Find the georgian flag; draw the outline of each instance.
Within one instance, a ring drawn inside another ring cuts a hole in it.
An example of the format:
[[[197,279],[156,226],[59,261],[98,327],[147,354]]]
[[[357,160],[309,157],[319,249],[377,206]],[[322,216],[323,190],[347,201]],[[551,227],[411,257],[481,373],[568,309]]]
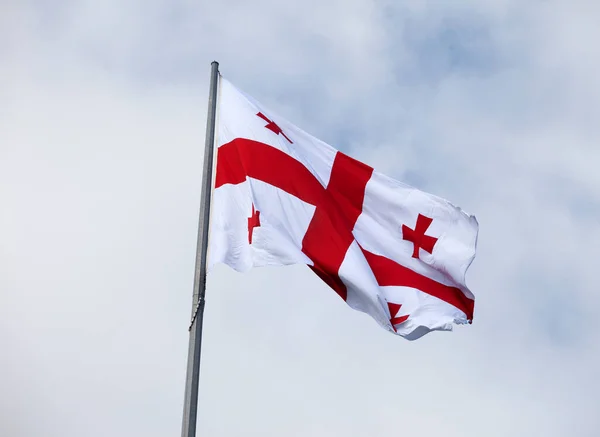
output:
[[[387,330],[413,340],[433,330],[452,330],[452,324],[471,323],[475,299],[465,284],[465,274],[475,256],[478,228],[477,219],[445,200],[403,184],[340,152],[271,112],[221,77],[218,101],[217,128],[217,155],[209,234],[208,270],[218,263],[225,263],[240,273],[259,266],[306,264],[351,307],[368,314]]]

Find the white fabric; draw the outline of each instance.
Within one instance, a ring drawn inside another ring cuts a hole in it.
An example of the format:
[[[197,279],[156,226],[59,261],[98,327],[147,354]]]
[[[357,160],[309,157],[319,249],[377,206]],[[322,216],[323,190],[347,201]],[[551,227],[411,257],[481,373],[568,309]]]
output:
[[[474,299],[465,282],[465,274],[475,256],[478,228],[477,219],[445,200],[401,183],[374,171],[365,188],[362,210],[352,232],[356,241],[352,242],[337,273],[347,288],[347,303],[353,308],[369,314],[384,328],[409,339],[415,339],[432,330],[452,330],[452,323],[463,324],[468,322],[465,312],[453,305],[418,289],[404,286],[380,286],[362,250],[387,258],[435,282],[460,289],[466,297]],[[224,263],[243,273],[253,267],[269,265],[315,264],[302,250],[302,242],[317,208],[275,186],[249,176],[242,183],[221,185],[213,191],[212,198],[208,266],[209,271],[216,263]],[[221,77],[218,104],[217,149],[238,138],[245,138],[272,146],[303,164],[325,189],[328,185],[337,150],[306,133],[236,89],[230,82]],[[403,237],[402,224],[414,230],[419,213],[433,219],[425,234],[438,239],[431,254],[420,248],[418,259],[412,257],[414,245]],[[248,236],[248,222],[253,206],[260,212],[260,225],[252,229],[252,245]],[[259,112],[277,124],[289,139],[266,128],[267,121],[257,116]],[[407,320],[393,327],[390,319],[408,314]],[[391,314],[387,302],[402,305],[398,314]]]

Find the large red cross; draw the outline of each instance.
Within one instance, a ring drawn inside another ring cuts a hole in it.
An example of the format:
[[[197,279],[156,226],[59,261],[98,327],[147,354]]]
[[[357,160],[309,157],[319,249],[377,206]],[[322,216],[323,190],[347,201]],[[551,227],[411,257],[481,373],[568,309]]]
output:
[[[250,177],[272,185],[316,207],[314,214],[302,242],[302,250],[315,264],[310,268],[346,301],[347,290],[338,273],[350,245],[355,241],[352,231],[362,210],[365,188],[373,172],[372,168],[340,152],[336,153],[329,182],[326,188],[303,164],[289,155],[269,145],[248,139],[238,138],[218,148],[215,188],[228,184],[240,184]],[[380,286],[402,286],[415,288],[440,299],[462,310],[470,321],[473,315],[474,301],[468,298],[456,287],[447,286],[415,272],[390,259],[362,250]]]

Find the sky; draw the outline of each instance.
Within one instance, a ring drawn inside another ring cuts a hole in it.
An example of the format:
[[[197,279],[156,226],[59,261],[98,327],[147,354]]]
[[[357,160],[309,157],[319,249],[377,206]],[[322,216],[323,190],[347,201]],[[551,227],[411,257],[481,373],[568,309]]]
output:
[[[466,278],[476,297],[474,324],[408,341],[387,333],[366,315],[350,309],[305,266],[256,269],[243,275],[221,265],[208,277],[197,435],[214,437],[267,436],[553,436],[597,437],[600,433],[600,344],[595,326],[600,305],[596,274],[600,255],[600,29],[597,24],[600,4],[585,0],[462,0],[307,0],[303,1],[177,0],[0,0],[0,436],[160,437],[180,433],[193,276],[210,62],[218,59],[222,74],[244,91],[311,134],[392,177],[445,198],[476,215],[480,225],[477,256]]]

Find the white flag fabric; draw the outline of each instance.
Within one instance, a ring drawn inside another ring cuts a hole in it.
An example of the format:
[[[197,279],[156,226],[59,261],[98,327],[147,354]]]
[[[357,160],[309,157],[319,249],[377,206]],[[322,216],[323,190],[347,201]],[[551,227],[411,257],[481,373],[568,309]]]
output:
[[[306,264],[337,293],[350,307],[368,314],[387,330],[412,340],[434,330],[451,330],[453,324],[471,323],[473,317],[474,299],[465,282],[466,271],[475,257],[478,229],[477,219],[445,200],[401,183],[342,153],[271,112],[221,77],[219,83],[216,144],[217,154],[209,234],[208,270],[218,263],[224,263],[241,273],[255,267]]]

